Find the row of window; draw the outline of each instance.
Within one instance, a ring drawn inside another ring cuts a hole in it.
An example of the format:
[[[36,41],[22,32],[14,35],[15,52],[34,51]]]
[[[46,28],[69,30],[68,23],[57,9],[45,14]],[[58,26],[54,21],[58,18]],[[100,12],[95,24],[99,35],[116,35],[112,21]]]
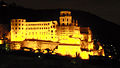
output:
[[[50,29],[50,27],[33,27],[35,28],[29,27],[31,28],[26,28],[26,30],[31,30],[44,29]],[[12,27],[13,31],[15,29],[16,31],[17,29],[21,30],[19,29],[23,30],[25,28],[21,27],[23,28],[18,27],[20,28],[15,27],[15,28]],[[51,28],[55,28],[55,26],[51,26]]]
[[[46,26],[51,24],[49,23],[45,24],[26,24],[26,26]]]
[[[40,33],[36,32],[28,32],[30,33],[26,33],[26,35],[34,35],[38,34],[43,35],[47,35],[51,33],[46,32],[38,32]]]
[[[39,39],[38,38],[41,39],[45,39],[43,38],[49,39],[51,39],[49,38],[51,37],[35,37],[37,38],[34,37],[25,37],[28,38],[37,39],[35,38]],[[53,37],[53,35],[51,38],[55,38],[57,37]],[[17,38],[19,36],[14,36]],[[24,38],[24,36],[20,36],[23,38]]]
[[[23,30],[25,28],[22,28],[18,27],[20,28],[15,27],[14,29],[12,26],[12,30],[17,30],[17,29],[21,30],[19,29]]]
[[[26,24],[26,26],[46,26],[51,24],[49,23],[45,24]],[[19,24],[15,23],[17,24],[10,24],[13,26],[23,26],[25,24]]]
[[[25,22],[27,20],[12,20],[12,22]]]
[[[40,27],[34,28],[30,27],[32,28],[26,28],[26,30],[32,30],[43,29],[50,29],[50,27]]]
[[[44,35],[50,35],[50,33],[46,31],[47,32],[30,32],[25,34],[28,35],[33,35],[37,34]],[[53,30],[51,30],[51,35],[53,35]],[[17,32],[14,33],[17,34]],[[23,32],[22,33],[23,35]]]

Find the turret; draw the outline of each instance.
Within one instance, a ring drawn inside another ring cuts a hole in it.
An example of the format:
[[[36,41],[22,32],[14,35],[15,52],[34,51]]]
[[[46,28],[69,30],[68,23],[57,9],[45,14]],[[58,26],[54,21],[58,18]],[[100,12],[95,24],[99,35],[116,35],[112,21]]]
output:
[[[60,18],[59,16],[60,21],[60,25],[67,25],[67,26],[71,24],[72,23],[72,19],[71,12],[69,11],[61,11],[60,14]]]

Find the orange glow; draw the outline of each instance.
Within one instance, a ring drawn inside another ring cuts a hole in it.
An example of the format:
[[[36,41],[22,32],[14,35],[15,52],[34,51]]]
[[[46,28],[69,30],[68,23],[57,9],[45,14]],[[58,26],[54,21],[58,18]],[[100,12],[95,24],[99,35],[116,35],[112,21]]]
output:
[[[88,60],[89,59],[89,55],[88,52],[84,51],[83,50],[80,54],[81,59]]]
[[[68,45],[59,45],[58,48],[57,53],[59,53],[64,56],[66,55],[70,55],[72,57],[76,57],[77,55],[76,54],[80,53],[80,46],[76,46]]]
[[[107,57],[112,58],[111,54],[110,56]]]
[[[15,44],[11,44],[10,48],[13,50],[20,50],[21,48],[21,44],[19,43],[13,43]]]
[[[78,21],[76,20],[72,20],[71,12],[69,11],[61,11],[60,14],[60,18],[59,16],[60,22],[59,20],[60,24],[59,26],[57,21],[49,21],[31,22],[26,22],[26,20],[24,19],[12,19],[11,22],[11,30],[9,35],[11,40],[11,42],[21,42],[21,45],[18,46],[17,43],[15,48],[13,49],[20,49],[20,47],[26,47],[31,48],[36,51],[35,52],[35,53],[39,52],[36,50],[39,49],[42,51],[39,51],[45,54],[49,52],[45,49],[49,49],[50,50],[49,53],[54,54],[59,54],[63,56],[70,56],[74,58],[78,56],[82,59],[86,60],[89,59],[89,55],[94,56],[105,56],[103,47],[99,44],[99,48],[97,51],[94,47],[94,40],[92,40],[92,30],[91,32],[90,27],[78,27]],[[25,49],[25,51],[30,51],[26,49]],[[13,46],[15,46],[16,45],[10,45]],[[82,51],[85,50],[87,51]]]
[[[48,53],[47,50],[44,50],[43,53],[44,54]]]
[[[0,40],[0,44],[3,44],[3,40]]]

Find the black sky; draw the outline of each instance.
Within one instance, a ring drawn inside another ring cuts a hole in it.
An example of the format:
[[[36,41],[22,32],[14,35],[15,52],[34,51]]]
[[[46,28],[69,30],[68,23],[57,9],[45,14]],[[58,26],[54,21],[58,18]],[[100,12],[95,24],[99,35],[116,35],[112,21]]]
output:
[[[87,11],[92,13],[103,18],[104,19],[109,20],[107,21],[111,21],[115,23],[120,25],[120,0],[5,0],[10,3],[14,2],[18,5],[24,6],[26,8],[41,9],[50,9],[65,8],[70,8],[80,10]]]

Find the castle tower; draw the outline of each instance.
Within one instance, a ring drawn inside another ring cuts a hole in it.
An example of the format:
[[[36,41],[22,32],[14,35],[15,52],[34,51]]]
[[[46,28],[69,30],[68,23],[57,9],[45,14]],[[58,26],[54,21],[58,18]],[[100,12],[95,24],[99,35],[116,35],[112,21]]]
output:
[[[71,12],[69,11],[61,11],[60,14],[60,18],[59,16],[60,21],[60,25],[68,25],[72,24],[72,19]]]

